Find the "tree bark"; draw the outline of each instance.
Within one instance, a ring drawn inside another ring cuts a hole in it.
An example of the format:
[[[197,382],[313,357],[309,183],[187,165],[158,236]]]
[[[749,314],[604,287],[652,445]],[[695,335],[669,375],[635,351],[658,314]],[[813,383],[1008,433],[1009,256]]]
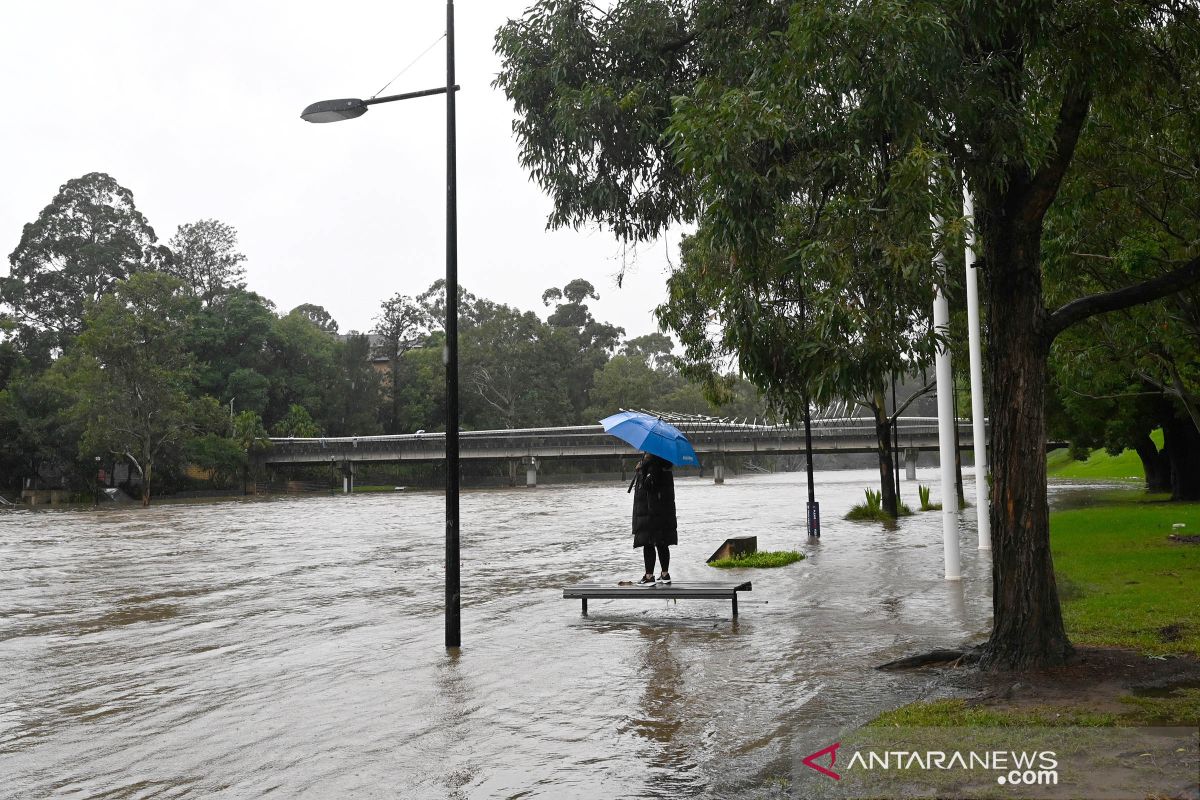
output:
[[[979,207],[987,271],[989,406],[992,423],[992,469],[994,484],[991,517],[993,540],[993,628],[980,662],[987,668],[1020,669],[1064,664],[1073,651],[1063,625],[1051,556],[1046,488],[1046,452],[1045,395],[1049,339],[1046,334],[1040,263],[1041,223],[1022,223],[1010,189],[996,192]]]
[[[891,421],[887,413],[883,391],[876,391],[871,400],[872,411],[874,416],[881,494],[882,510],[895,519],[899,514],[899,506],[894,481],[892,451],[892,432]]]
[[[1170,465],[1170,488],[1172,501],[1191,501],[1200,500],[1200,433],[1187,415],[1181,413],[1171,404],[1169,416],[1164,417],[1164,450]]]
[[[147,459],[143,475],[141,498],[141,503],[144,508],[150,505],[151,492],[150,485],[152,466]]]
[[[1147,491],[1159,493],[1171,491],[1171,467],[1169,459],[1165,451],[1160,452],[1149,435],[1143,435],[1133,443],[1135,451],[1141,460],[1145,474]]]

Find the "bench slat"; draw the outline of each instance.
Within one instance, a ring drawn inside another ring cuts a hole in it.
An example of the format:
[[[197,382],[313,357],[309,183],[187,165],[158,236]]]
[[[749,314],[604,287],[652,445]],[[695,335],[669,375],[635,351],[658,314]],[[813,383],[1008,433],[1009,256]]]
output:
[[[691,599],[733,599],[738,591],[752,591],[751,581],[741,583],[723,582],[675,582],[668,586],[645,586],[641,585],[619,586],[615,584],[581,584],[563,588],[564,599],[611,599],[632,598]]]

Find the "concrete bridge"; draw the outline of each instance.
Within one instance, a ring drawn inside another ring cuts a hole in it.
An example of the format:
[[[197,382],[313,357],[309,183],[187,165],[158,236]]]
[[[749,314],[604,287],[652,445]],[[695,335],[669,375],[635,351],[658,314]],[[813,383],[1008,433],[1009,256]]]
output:
[[[575,458],[632,457],[638,451],[607,433],[598,425],[584,426],[460,432],[460,458],[464,460],[505,460],[524,464],[528,486],[536,483],[537,462],[544,459]],[[399,435],[327,438],[272,438],[270,447],[257,458],[266,465],[304,465],[331,464],[341,466],[349,490],[355,464],[370,462],[431,462],[445,459],[445,433],[420,433]],[[805,436],[803,426],[716,421],[688,422],[670,420],[690,439],[704,466],[711,469],[716,481],[723,481],[723,456],[804,454]],[[877,452],[874,421],[868,418],[824,418],[812,422],[812,447],[814,454]],[[900,417],[897,428],[898,443],[909,471],[915,469],[919,451],[938,450],[938,427],[936,417]],[[970,421],[958,421],[960,441],[971,441]]]

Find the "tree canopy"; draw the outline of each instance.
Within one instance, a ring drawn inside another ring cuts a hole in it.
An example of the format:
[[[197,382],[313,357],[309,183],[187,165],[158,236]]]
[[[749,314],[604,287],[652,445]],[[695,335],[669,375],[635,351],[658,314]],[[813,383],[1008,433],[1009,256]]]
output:
[[[1060,663],[1071,653],[1061,620],[1050,555],[1043,447],[1046,436],[1044,407],[1048,350],[1057,335],[1079,321],[1171,294],[1200,280],[1198,242],[1190,238],[1147,274],[1123,276],[1109,291],[1066,292],[1048,307],[1043,247],[1053,236],[1046,224],[1079,150],[1094,145],[1110,160],[1130,160],[1120,144],[1106,143],[1096,124],[1130,85],[1150,89],[1141,112],[1151,119],[1187,112],[1197,76],[1197,7],[1175,2],[1064,3],[1047,0],[1002,4],[957,0],[928,2],[819,0],[794,4],[750,4],[732,0],[620,0],[603,8],[585,0],[543,0],[499,30],[495,45],[504,62],[496,82],[513,101],[521,162],[554,201],[551,226],[598,223],[625,240],[653,238],[678,221],[695,221],[699,268],[683,265],[667,320],[699,319],[707,305],[719,330],[706,343],[697,333],[691,360],[708,361],[726,344],[760,387],[773,392],[790,376],[816,395],[834,384],[806,367],[814,341],[792,335],[800,318],[798,296],[851,296],[854,279],[886,296],[887,278],[857,274],[878,268],[929,285],[932,249],[946,249],[962,235],[961,180],[974,192],[988,330],[989,405],[993,435],[994,626],[983,663],[1007,668]],[[829,341],[866,341],[872,320],[843,316]],[[1179,187],[1169,162],[1144,162],[1166,184]],[[848,265],[833,283],[822,270],[838,262]],[[764,340],[805,343],[796,354]],[[687,290],[706,283],[714,288],[699,299]],[[767,320],[765,337],[754,328],[756,320]]]

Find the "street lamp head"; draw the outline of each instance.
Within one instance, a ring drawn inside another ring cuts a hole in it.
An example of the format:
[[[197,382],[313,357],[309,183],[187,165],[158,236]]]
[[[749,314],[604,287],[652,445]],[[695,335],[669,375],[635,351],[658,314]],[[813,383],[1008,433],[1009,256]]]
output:
[[[314,103],[305,108],[301,115],[302,119],[308,122],[317,123],[334,122],[356,118],[366,113],[369,105],[360,99],[335,99]]]

